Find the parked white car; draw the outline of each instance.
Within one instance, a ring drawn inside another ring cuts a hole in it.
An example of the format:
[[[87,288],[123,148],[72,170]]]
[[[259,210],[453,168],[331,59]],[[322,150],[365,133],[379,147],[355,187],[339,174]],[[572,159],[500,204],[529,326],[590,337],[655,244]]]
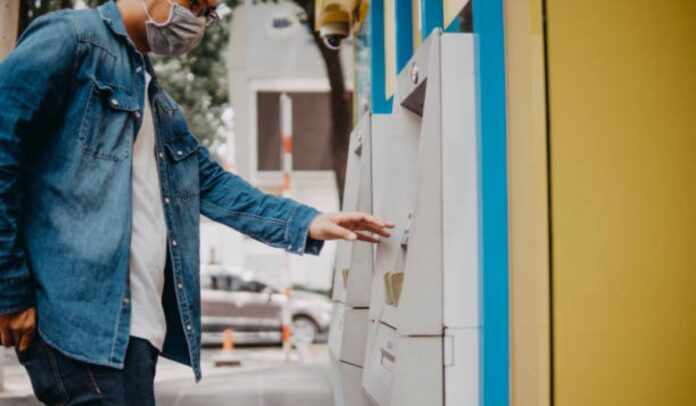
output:
[[[225,329],[230,328],[234,329],[234,341],[238,344],[274,344],[282,342],[282,309],[287,299],[281,288],[266,281],[261,281],[250,273],[240,275],[227,270],[204,271],[201,275],[202,328],[202,345],[222,344]],[[320,294],[295,290],[291,290],[290,305],[292,340],[294,344],[307,344],[315,342],[327,332],[331,322],[332,306],[330,299]]]

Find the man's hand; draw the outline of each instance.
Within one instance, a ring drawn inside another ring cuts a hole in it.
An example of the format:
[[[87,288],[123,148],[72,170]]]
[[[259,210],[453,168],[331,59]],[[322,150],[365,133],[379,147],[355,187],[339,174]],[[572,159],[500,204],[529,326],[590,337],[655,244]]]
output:
[[[344,239],[350,241],[359,240],[374,243],[379,242],[379,236],[389,237],[390,233],[386,231],[386,228],[394,228],[394,223],[379,219],[368,214],[359,212],[339,212],[335,213],[323,213],[314,218],[309,229],[309,236],[318,240],[325,240]]]
[[[29,345],[35,333],[36,317],[35,307],[33,306],[12,314],[4,314],[0,315],[0,339],[5,347],[9,347],[16,346],[19,351],[26,349]]]

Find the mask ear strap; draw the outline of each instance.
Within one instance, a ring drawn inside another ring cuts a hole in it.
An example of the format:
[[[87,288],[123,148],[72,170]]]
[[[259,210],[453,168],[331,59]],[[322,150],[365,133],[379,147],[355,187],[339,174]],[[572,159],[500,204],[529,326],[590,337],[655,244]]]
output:
[[[149,12],[147,5],[145,0],[141,0],[143,1],[141,3],[148,17],[151,21],[154,21],[150,13]]]

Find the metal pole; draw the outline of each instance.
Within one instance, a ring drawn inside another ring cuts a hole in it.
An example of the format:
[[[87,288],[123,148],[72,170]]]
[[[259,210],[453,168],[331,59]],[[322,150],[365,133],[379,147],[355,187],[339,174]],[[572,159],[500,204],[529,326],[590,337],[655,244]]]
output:
[[[280,97],[280,131],[282,147],[282,160],[283,180],[282,197],[290,198],[290,178],[292,170],[292,98],[283,92]],[[291,286],[290,263],[290,254],[286,251],[284,254],[284,286],[285,302],[282,311],[282,339],[286,362],[290,360],[291,346],[290,338],[291,334],[291,321],[290,300]]]

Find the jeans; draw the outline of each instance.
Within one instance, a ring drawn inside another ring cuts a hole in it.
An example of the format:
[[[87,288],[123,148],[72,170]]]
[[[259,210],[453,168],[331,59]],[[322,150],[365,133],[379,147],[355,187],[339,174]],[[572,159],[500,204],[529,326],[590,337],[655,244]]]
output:
[[[95,405],[144,406],[155,405],[154,390],[154,379],[157,359],[159,355],[159,351],[146,340],[131,336],[127,348],[124,368],[120,369],[92,364],[67,357],[54,349],[37,333],[31,345],[23,351],[15,351],[20,362],[28,372],[34,393],[41,403],[52,406]]]

